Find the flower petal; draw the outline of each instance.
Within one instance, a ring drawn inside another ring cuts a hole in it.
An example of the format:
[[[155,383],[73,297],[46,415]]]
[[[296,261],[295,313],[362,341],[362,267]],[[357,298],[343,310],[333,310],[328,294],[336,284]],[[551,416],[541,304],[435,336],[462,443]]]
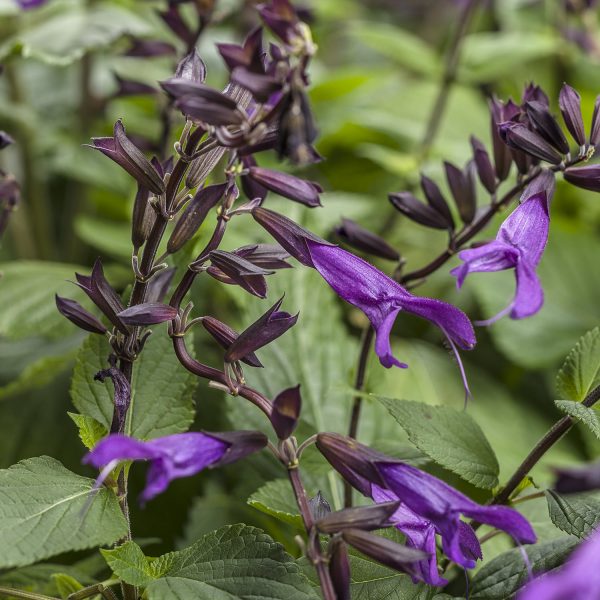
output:
[[[524,260],[520,260],[515,269],[516,281],[516,293],[510,316],[514,319],[521,319],[532,315],[536,313],[541,309],[544,299],[543,289],[534,268]]]
[[[457,277],[457,287],[460,288],[468,274],[472,272],[496,272],[514,267],[518,259],[519,254],[518,250],[506,243],[496,240],[475,248],[467,249],[459,253],[459,257],[465,263],[451,270],[450,274]]]
[[[390,342],[390,333],[397,316],[402,309],[398,308],[387,314],[376,329],[375,351],[381,363],[384,367],[389,368],[395,365],[401,368],[408,368],[408,365],[397,360],[393,355]]]

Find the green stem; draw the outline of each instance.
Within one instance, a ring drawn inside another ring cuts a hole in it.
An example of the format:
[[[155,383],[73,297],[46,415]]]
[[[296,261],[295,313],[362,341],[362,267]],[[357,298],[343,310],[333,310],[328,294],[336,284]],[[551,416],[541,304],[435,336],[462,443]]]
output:
[[[0,594],[5,595],[11,597],[24,599],[29,600],[61,600],[57,598],[33,592],[24,591],[7,587],[0,586]]]

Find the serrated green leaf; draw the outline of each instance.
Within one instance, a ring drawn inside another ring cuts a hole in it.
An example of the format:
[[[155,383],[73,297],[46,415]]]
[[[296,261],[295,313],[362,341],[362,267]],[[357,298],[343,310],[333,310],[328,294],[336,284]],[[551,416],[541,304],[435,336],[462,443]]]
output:
[[[520,549],[516,548],[500,555],[482,567],[472,581],[470,599],[475,600],[512,600],[516,591],[521,587],[528,577],[528,571]],[[560,565],[577,543],[577,538],[569,536],[530,546],[524,547],[534,573],[545,572]]]
[[[198,379],[182,367],[172,349],[172,345],[164,326],[156,326],[139,358],[134,364],[132,380],[132,399],[126,429],[128,434],[141,439],[147,439],[186,431],[194,419],[193,392]],[[91,417],[109,430],[113,412],[113,385],[108,379],[103,384],[94,380],[94,375],[100,370],[106,368],[110,349],[107,341],[103,336],[90,335],[84,343],[77,357],[71,388],[71,396],[74,404],[81,414]]]
[[[121,512],[116,496],[107,488],[101,488],[94,492],[94,480],[80,476],[64,468],[61,463],[49,457],[38,457],[22,461],[0,472],[0,568],[27,565],[63,552],[78,550],[109,544],[123,536],[127,531],[127,524]]]
[[[582,494],[572,494],[567,497],[562,496],[551,490],[546,490],[546,496],[549,514],[554,525],[566,533],[572,535],[582,538],[595,529],[600,521],[600,500],[598,497],[588,493]]]
[[[499,466],[495,455],[480,427],[468,413],[445,406],[431,406],[424,403],[393,399],[380,396],[376,396],[406,432],[411,442],[436,462],[476,486],[487,489],[491,489],[498,485]]]
[[[107,435],[108,431],[104,426],[92,417],[75,413],[68,412],[69,417],[71,418],[78,428],[79,437],[86,448],[91,449],[95,446],[98,441]]]
[[[163,600],[167,598],[210,598],[214,600],[230,600],[254,597],[276,600],[313,600],[317,598],[309,583],[291,557],[284,551],[283,547],[259,529],[240,524],[221,528],[206,535],[190,547],[155,558],[147,558],[135,544],[131,542],[112,550],[102,551],[114,574],[133,585],[147,585],[146,594],[149,600]]]
[[[288,479],[278,479],[267,483],[259,488],[256,492],[252,494],[248,500],[248,504],[260,511],[299,528],[302,528],[302,520],[299,514],[297,505],[292,492]]]
[[[137,35],[147,34],[150,30],[149,25],[136,14],[123,8],[113,5],[102,5],[88,8],[67,6],[63,10],[37,22],[33,22],[31,26],[18,32],[0,47],[0,60],[12,54],[17,54],[27,58],[31,57],[55,65],[65,66],[81,58],[87,52],[105,47],[126,34]]]
[[[590,391],[600,384],[600,328],[596,327],[583,336],[569,353],[557,376],[556,387],[561,398],[578,402],[583,401]]]
[[[82,589],[84,586],[73,577],[71,575],[64,573],[56,573],[52,575],[52,579],[60,596],[65,600],[67,599],[69,595]]]
[[[554,402],[558,409],[586,425],[596,436],[596,437],[600,439],[600,422],[597,413],[594,409],[585,406],[580,403],[566,400],[559,400]]]

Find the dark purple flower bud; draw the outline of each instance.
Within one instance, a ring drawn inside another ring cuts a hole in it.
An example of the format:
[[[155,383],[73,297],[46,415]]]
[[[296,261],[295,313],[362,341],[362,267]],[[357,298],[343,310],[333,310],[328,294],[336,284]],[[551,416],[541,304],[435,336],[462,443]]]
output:
[[[583,466],[558,468],[554,470],[557,478],[554,488],[560,493],[575,493],[600,489],[600,462],[595,462]]]
[[[343,218],[341,224],[335,228],[336,235],[341,238],[344,242],[353,247],[378,257],[390,260],[397,261],[400,259],[400,254],[385,241],[377,235],[360,226],[352,220]]]
[[[268,189],[250,177],[245,176],[241,178],[241,183],[243,191],[247,198],[264,200],[268,193]],[[255,159],[252,155],[242,157],[242,163],[245,169],[249,169],[253,167],[257,167],[257,163]]]
[[[265,276],[273,273],[274,271],[265,270],[249,261],[236,254],[218,250],[210,252],[209,256],[213,266],[208,269],[208,274],[225,283],[238,285],[253,295],[262,298],[266,298],[267,288]]]
[[[117,82],[118,87],[116,91],[113,95],[113,97],[127,97],[143,95],[154,95],[157,91],[155,88],[142,82],[123,78],[115,73],[114,76]]]
[[[159,16],[163,21],[179,39],[183,41],[187,47],[193,46],[196,41],[196,33],[191,30],[185,22],[180,13],[178,6],[173,3],[169,3],[168,9],[164,11],[157,11]]]
[[[178,220],[172,232],[167,244],[167,251],[172,254],[181,249],[186,242],[190,240],[205,220],[208,214],[218,203],[224,195],[228,187],[229,183],[224,183],[208,186],[199,190],[185,208]]]
[[[132,38],[130,47],[124,54],[125,56],[132,57],[146,58],[148,57],[171,56],[176,54],[176,48],[171,44],[167,42],[156,40],[145,40],[137,38]]]
[[[300,36],[298,25],[299,21],[298,16],[293,6],[289,0],[272,0],[268,3],[259,5],[258,9],[261,17],[264,22],[271,30],[276,35],[283,41],[288,44],[292,44],[296,38]]]
[[[240,334],[227,351],[224,358],[228,362],[234,362],[240,360],[247,355],[268,344],[282,335],[297,322],[298,314],[294,315],[279,310],[283,300],[283,295],[277,302],[256,321]]]
[[[564,179],[575,186],[591,191],[600,192],[600,164],[593,164],[580,167],[573,167],[567,168],[564,172]]]
[[[548,142],[563,154],[567,154],[570,150],[568,142],[562,130],[557,121],[545,105],[535,101],[528,102],[525,106],[529,120],[539,134]]]
[[[537,85],[532,82],[531,81],[524,89],[522,96],[521,104],[524,105],[530,102],[536,102],[548,108],[549,106],[549,98],[541,88]]]
[[[209,334],[226,350],[228,350],[232,343],[238,338],[239,334],[227,325],[213,317],[208,316],[201,319],[201,323]],[[262,364],[254,352],[250,352],[239,360],[250,366],[258,368],[263,368]]]
[[[502,140],[499,133],[498,128],[499,124],[505,121],[503,103],[494,97],[490,102],[491,126],[491,134],[493,145],[494,164],[497,178],[500,182],[505,180],[508,176],[512,162],[510,150]]]
[[[236,67],[231,74],[231,81],[250,91],[256,100],[263,103],[267,101],[272,94],[281,88],[282,84],[274,77],[270,75],[259,73],[255,73],[244,67]]]
[[[333,548],[331,548],[331,556],[329,564],[329,569],[332,582],[335,590],[337,600],[351,600],[351,595],[350,591],[351,575],[347,546],[342,540],[336,540]]]
[[[186,179],[186,185],[189,189],[193,189],[203,184],[208,176],[223,156],[227,150],[225,147],[217,146],[217,147],[203,154],[191,163]]]
[[[99,334],[103,334],[107,332],[106,327],[93,315],[86,310],[77,302],[73,300],[61,297],[57,295],[55,297],[57,309],[64,316],[78,327],[86,331]]]
[[[367,506],[348,508],[338,511],[330,513],[324,517],[316,521],[316,525],[319,531],[326,534],[332,534],[340,532],[347,529],[357,529],[365,531],[371,531],[387,527],[391,524],[391,518],[400,505],[400,501],[375,504]]]
[[[445,230],[451,227],[450,223],[435,209],[425,204],[419,200],[409,192],[401,192],[399,193],[392,193],[388,194],[389,200],[396,209],[409,218],[414,221],[428,227]]]
[[[206,67],[195,47],[190,54],[185,56],[177,65],[174,78],[186,80],[196,83],[204,83],[206,76]]]
[[[120,298],[105,278],[101,262],[98,258],[94,265],[91,276],[86,276],[76,273],[77,284],[81,287],[92,301],[105,315],[117,329],[126,335],[129,335],[129,328],[117,315],[125,309]]]
[[[321,206],[319,194],[323,191],[319,184],[301,179],[289,174],[259,167],[250,167],[247,176],[267,189],[292,200],[306,205],[310,207]]]
[[[7,133],[4,131],[0,130],[0,150],[2,150],[14,143],[14,139]]]
[[[559,106],[568,130],[576,142],[581,146],[585,145],[585,133],[581,109],[581,99],[579,93],[574,89],[565,83],[562,88],[559,95]]]
[[[593,114],[591,126],[590,139],[590,144],[594,146],[598,145],[600,142],[600,94],[595,101]]]
[[[253,209],[252,214],[255,220],[293,257],[306,266],[314,267],[306,242],[306,240],[312,240],[324,244],[330,244],[307,230],[298,225],[290,219],[278,213],[262,207]]]
[[[152,277],[148,284],[146,294],[146,302],[153,303],[162,302],[166,296],[175,273],[176,269],[175,267],[163,269],[154,275]]]
[[[317,521],[327,516],[331,511],[331,507],[329,503],[323,496],[320,490],[318,490],[317,495],[312,498],[310,498],[308,502],[311,514],[314,520]]]
[[[212,466],[216,467],[222,467],[242,459],[251,454],[261,450],[267,446],[268,438],[260,431],[242,430],[241,431],[211,432],[206,434],[229,445],[229,449],[223,457]]]
[[[116,360],[113,355],[109,360],[111,365],[109,369],[99,371],[95,374],[94,379],[96,381],[104,382],[106,378],[110,378],[113,383],[114,389],[114,406],[113,425],[110,429],[117,429],[120,434],[124,431],[126,417],[131,401],[131,387],[129,381],[121,371],[116,366]]]
[[[553,164],[558,165],[563,161],[563,157],[540,135],[530,130],[524,125],[520,123],[507,122],[500,125],[499,130],[502,138],[508,146],[521,151],[529,155]]]
[[[453,197],[458,208],[459,214],[464,223],[471,223],[475,215],[476,205],[476,200],[474,183],[471,170],[468,164],[464,171],[460,169],[450,162],[444,162],[447,181]]]
[[[173,320],[177,316],[178,312],[177,308],[160,303],[142,303],[142,304],[131,306],[118,314],[119,318],[126,324],[136,326],[143,326],[155,324]]]
[[[485,147],[481,141],[474,136],[471,136],[470,140],[473,151],[473,157],[479,178],[482,184],[491,195],[496,191],[496,175],[489,155]]]
[[[262,33],[262,27],[257,27],[246,38],[242,46],[234,44],[226,43],[217,44],[217,49],[225,62],[229,70],[232,71],[237,67],[247,67],[251,72],[258,73],[264,73]]]
[[[436,210],[440,214],[441,214],[449,225],[449,229],[454,230],[454,220],[449,207],[445,199],[436,183],[425,175],[421,174],[421,179],[420,181],[423,192],[430,207]]]
[[[295,387],[289,388],[279,393],[273,401],[273,406],[271,416],[271,422],[276,433],[280,440],[284,440],[290,437],[293,433],[298,423],[302,404],[300,390],[300,384]]]
[[[149,203],[149,197],[150,191],[138,184],[138,188],[134,202],[132,221],[132,242],[135,253],[145,242],[149,236],[156,219],[156,212]]]
[[[234,253],[248,260],[257,266],[267,269],[278,269],[291,268],[293,266],[284,261],[291,256],[285,250],[278,245],[274,244],[253,244],[236,249]]]
[[[12,174],[3,174],[0,170],[0,177],[3,177],[0,181],[0,235],[1,237],[8,224],[10,216],[17,206],[20,198],[20,187]]]
[[[92,138],[92,148],[97,149],[113,160],[138,181],[138,183],[152,192],[158,195],[164,194],[165,189],[164,182],[150,162],[144,155],[127,137],[121,119],[114,124],[114,136],[103,138]]]
[[[342,532],[342,538],[350,545],[372,559],[393,569],[415,575],[417,571],[417,563],[428,557],[429,555],[419,550],[401,545],[388,539],[366,532],[356,529],[347,529]]]

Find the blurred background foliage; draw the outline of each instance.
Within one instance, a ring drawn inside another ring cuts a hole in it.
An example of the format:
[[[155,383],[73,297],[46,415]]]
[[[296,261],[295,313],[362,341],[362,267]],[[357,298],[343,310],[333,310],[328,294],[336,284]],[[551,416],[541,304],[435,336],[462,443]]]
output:
[[[172,74],[175,56],[142,59],[125,55],[133,36],[169,42],[184,52],[155,14],[160,2],[133,0],[53,0],[40,10],[21,13],[11,0],[0,0],[0,124],[17,142],[1,154],[1,168],[15,174],[22,187],[22,203],[13,216],[0,250],[0,467],[6,467],[23,458],[47,453],[80,473],[83,450],[71,419],[70,381],[83,335],[55,311],[54,292],[77,298],[73,271],[87,272],[94,259],[101,255],[112,283],[122,291],[131,283],[130,215],[135,191],[133,182],[112,162],[84,147],[91,136],[110,135],[114,120],[122,118],[129,134],[152,151],[161,131],[162,94],[120,97],[116,76],[152,85]],[[461,1],[438,0],[318,0],[310,6],[314,14],[313,33],[319,50],[313,66],[310,92],[320,132],[317,147],[326,160],[302,173],[324,185],[323,208],[309,212],[285,202],[271,204],[325,236],[345,216],[375,230],[385,229],[390,243],[399,249],[411,270],[425,264],[446,246],[446,233],[424,229],[392,212],[386,193],[416,187],[420,170],[443,186],[443,159],[462,164],[470,157],[469,134],[474,134],[490,146],[488,96],[519,98],[524,85],[533,80],[547,91],[555,110],[558,91],[564,80],[579,90],[587,123],[600,87],[600,38],[594,10],[573,15],[560,0],[491,0],[481,2],[466,36],[455,80],[450,85],[434,144],[424,153],[423,140],[437,96]],[[600,317],[600,239],[600,201],[596,195],[559,182],[553,205],[549,247],[539,268],[547,299],[541,313],[524,321],[503,320],[478,334],[479,346],[464,359],[474,395],[467,409],[482,427],[498,456],[503,481],[556,418],[554,377],[567,352]],[[363,315],[339,302],[314,272],[298,268],[271,277],[269,299],[285,291],[288,310],[301,310],[298,327],[259,354],[267,369],[248,375],[268,395],[301,381],[304,400],[302,434],[320,430],[346,430]],[[133,532],[151,543],[151,554],[186,544],[219,525],[241,521],[263,527],[296,554],[293,536],[298,523],[282,474],[268,457],[262,456],[243,465],[179,481],[143,510],[133,505]],[[411,368],[386,370],[371,360],[366,390],[391,397],[461,408],[463,399],[458,370],[432,327],[415,319],[400,317],[396,332],[397,353]],[[514,289],[511,274],[475,275],[459,296],[448,273],[454,261],[419,288],[419,293],[443,298],[460,306],[473,318],[487,317],[506,305]],[[198,49],[208,68],[208,83],[221,87],[227,74],[213,46],[216,41],[240,41],[256,20],[249,1],[218,0],[213,23],[202,36]],[[191,292],[198,314],[211,314],[240,328],[264,310],[264,302],[200,277]],[[228,428],[261,421],[254,410],[201,384],[195,389],[196,428]],[[368,401],[359,439],[391,452],[409,452],[409,440],[383,407]],[[597,455],[598,443],[587,432],[576,430],[558,445],[532,473],[535,482],[549,481],[549,466],[576,462]],[[310,449],[304,456],[316,466],[310,494],[321,488],[331,504],[340,507],[340,487]],[[266,239],[250,219],[235,219],[227,232],[224,249]],[[543,540],[561,535],[548,526],[547,512],[526,506]],[[197,332],[196,351],[218,364],[219,354],[207,337]],[[486,558],[510,546],[500,536],[485,545]],[[486,495],[446,472],[444,476],[484,502]],[[209,223],[186,248],[180,264],[204,241]],[[134,467],[133,495],[140,489],[144,467]],[[164,381],[181,377],[181,368],[173,360]],[[284,522],[256,509],[276,505]],[[495,236],[494,222],[479,236],[484,239]],[[79,574],[94,571],[91,558]],[[183,123],[173,114],[174,135]],[[480,203],[489,198],[480,188]]]

